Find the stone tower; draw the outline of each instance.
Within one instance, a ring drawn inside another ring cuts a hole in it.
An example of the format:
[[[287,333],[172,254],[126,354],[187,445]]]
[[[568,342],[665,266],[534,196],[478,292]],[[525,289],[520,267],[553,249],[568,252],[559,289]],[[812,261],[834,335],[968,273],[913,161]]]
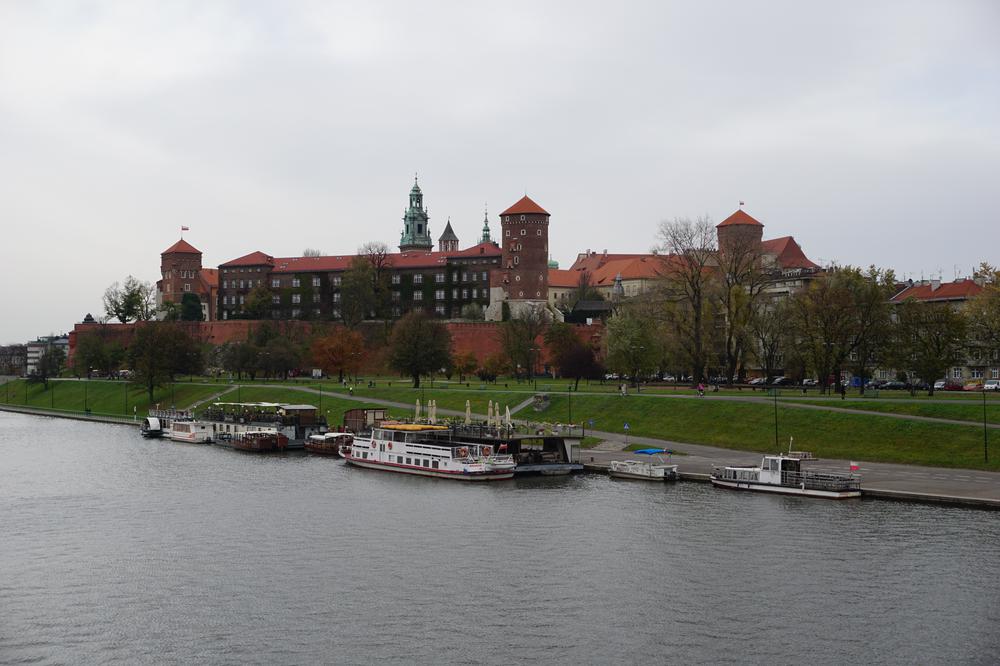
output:
[[[500,246],[502,251],[500,268],[495,271],[491,287],[491,302],[486,316],[491,319],[497,318],[496,308],[502,308],[502,301],[508,302],[511,315],[515,316],[526,308],[548,309],[548,243],[549,213],[528,197],[524,197],[500,214],[501,226]]]
[[[423,195],[415,177],[414,184],[409,194],[409,206],[403,217],[403,228],[399,245],[400,251],[419,250],[431,251],[433,247],[433,243],[428,225],[429,215],[423,204]]]
[[[157,284],[157,305],[159,310],[166,301],[180,304],[184,293],[194,293],[200,296],[201,286],[199,274],[202,268],[202,253],[182,238],[161,254],[161,279]]]
[[[741,208],[716,226],[719,251],[724,254],[730,249],[735,250],[742,255],[748,250],[759,252],[761,245],[764,225],[745,212]]]
[[[453,230],[449,218],[444,231],[438,240],[438,249],[442,252],[446,252],[457,251],[459,248],[459,239]]]

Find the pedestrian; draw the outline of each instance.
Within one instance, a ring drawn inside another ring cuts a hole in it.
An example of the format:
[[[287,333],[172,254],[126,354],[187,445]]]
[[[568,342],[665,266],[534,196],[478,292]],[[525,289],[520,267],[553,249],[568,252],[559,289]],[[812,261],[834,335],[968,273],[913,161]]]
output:
[[[350,386],[349,388],[348,386],[349,396],[353,396],[353,386]]]
[[[699,396],[703,397],[704,395],[704,388],[705,388],[703,383],[700,383],[697,385],[697,389]]]
[[[841,397],[843,401],[846,397],[846,385],[842,384],[841,387]]]

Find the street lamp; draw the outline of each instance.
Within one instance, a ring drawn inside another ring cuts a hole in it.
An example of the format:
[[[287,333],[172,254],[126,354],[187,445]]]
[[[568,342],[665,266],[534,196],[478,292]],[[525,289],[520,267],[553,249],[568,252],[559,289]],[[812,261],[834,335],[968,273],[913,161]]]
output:
[[[983,423],[984,445],[984,463],[988,463],[988,437],[987,422],[986,399],[986,392],[984,388],[982,392],[983,400]]]
[[[774,431],[775,451],[778,452],[779,451],[778,438],[778,414],[777,405],[778,389],[773,387],[774,407]]]

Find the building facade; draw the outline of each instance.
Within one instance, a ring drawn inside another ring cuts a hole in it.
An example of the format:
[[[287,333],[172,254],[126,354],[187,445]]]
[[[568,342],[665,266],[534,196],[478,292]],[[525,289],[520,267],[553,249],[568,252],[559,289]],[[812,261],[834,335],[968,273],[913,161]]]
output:
[[[166,303],[172,303],[179,306],[185,294],[192,293],[200,299],[204,320],[212,320],[216,316],[218,281],[218,270],[208,269],[202,267],[202,253],[182,238],[161,254],[161,263],[160,268],[161,278],[156,284],[156,302],[158,318],[166,317]]]

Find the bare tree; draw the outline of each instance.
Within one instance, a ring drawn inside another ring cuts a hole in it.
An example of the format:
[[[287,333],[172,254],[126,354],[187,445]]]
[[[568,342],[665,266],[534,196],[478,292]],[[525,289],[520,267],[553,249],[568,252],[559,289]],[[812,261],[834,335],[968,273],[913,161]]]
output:
[[[713,270],[717,264],[716,231],[709,217],[700,217],[695,221],[679,218],[661,223],[658,231],[659,241],[658,252],[663,263],[664,315],[668,324],[677,332],[679,342],[687,359],[693,382],[703,381],[708,359],[708,341],[713,323],[711,302]]]
[[[391,298],[391,292],[392,254],[387,244],[380,241],[371,241],[361,246],[358,250],[358,254],[366,258],[372,269],[371,275],[373,292],[373,301],[374,317],[386,320],[386,334],[388,335],[390,324],[389,310]]]
[[[759,239],[751,235],[738,234],[729,238],[719,247],[718,258],[719,265],[718,278],[714,291],[723,320],[722,349],[725,376],[731,384],[737,373],[741,371],[744,358],[751,339],[750,322],[754,312],[754,306],[767,282],[767,276],[761,264],[762,250]]]
[[[302,252],[302,257],[316,257],[323,256],[323,251],[319,249],[311,248],[305,248]]]

